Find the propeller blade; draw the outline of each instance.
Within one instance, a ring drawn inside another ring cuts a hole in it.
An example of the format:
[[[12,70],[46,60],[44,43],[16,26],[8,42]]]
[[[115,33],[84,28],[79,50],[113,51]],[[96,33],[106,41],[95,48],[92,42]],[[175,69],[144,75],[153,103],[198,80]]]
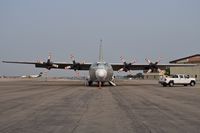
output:
[[[163,71],[159,68],[157,69],[160,74],[161,72]]]
[[[41,64],[45,64],[44,63],[43,61],[37,61],[37,63]]]
[[[41,60],[39,59],[38,58],[37,63],[42,64],[43,64],[45,63]]]
[[[161,60],[159,60],[156,62],[157,64],[161,62]]]
[[[48,58],[50,61],[51,59],[51,53],[49,53]]]
[[[50,51],[48,57],[47,62],[48,63],[50,63],[52,55]]]
[[[149,59],[145,58],[145,59],[149,64],[152,63]]]
[[[136,59],[134,59],[131,61],[131,65],[132,64],[136,63]]]
[[[57,68],[60,67],[56,64],[52,64],[53,67]]]
[[[71,69],[71,66],[66,66],[65,68],[66,70]]]
[[[81,62],[79,63],[81,64],[85,64],[87,62],[83,61]]]
[[[75,58],[73,54],[70,54],[70,58],[73,62],[75,59]]]
[[[123,63],[127,61],[121,56],[120,55],[120,59]]]
[[[158,73],[161,75],[165,75],[165,70],[162,70]]]
[[[156,62],[160,63],[163,59],[163,57],[159,57],[158,61]]]
[[[118,71],[118,73],[124,71],[124,68],[120,68]]]
[[[150,69],[146,72],[149,73],[153,72],[152,71],[152,69]]]

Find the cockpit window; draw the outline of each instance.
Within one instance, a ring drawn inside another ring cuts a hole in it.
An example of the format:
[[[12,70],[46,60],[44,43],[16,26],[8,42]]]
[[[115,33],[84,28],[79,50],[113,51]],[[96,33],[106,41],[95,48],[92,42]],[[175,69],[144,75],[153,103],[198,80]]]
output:
[[[96,64],[97,66],[102,65],[108,65],[108,63],[103,63],[97,62]]]
[[[110,67],[108,63],[104,62],[97,62],[91,65],[93,66],[91,67],[96,68],[100,68],[104,69],[108,67]]]

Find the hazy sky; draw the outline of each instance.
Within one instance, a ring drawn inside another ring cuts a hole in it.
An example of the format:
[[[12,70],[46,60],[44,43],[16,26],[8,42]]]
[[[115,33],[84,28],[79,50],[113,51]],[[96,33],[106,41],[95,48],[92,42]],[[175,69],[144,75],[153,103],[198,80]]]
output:
[[[69,54],[74,54],[78,60],[90,62],[95,62],[98,58],[98,47],[101,38],[103,39],[104,59],[108,62],[120,62],[120,56],[124,56],[128,60],[136,59],[138,63],[145,63],[144,58],[148,57],[154,61],[159,57],[163,57],[163,62],[165,63],[171,60],[190,55],[200,53],[200,0],[0,0],[0,60],[8,60],[29,61],[46,60],[49,52],[51,52],[55,61],[69,61]],[[43,70],[34,68],[32,65],[24,65],[6,64],[0,63],[0,75],[20,75],[36,73]],[[67,75],[70,73],[63,70],[52,70],[49,75]]]

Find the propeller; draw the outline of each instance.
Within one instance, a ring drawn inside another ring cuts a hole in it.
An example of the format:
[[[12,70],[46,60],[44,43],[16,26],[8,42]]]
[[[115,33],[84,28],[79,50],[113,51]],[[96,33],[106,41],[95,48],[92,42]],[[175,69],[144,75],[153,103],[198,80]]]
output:
[[[71,53],[70,58],[72,61],[72,65],[66,66],[65,68],[66,70],[71,69],[73,69],[75,72],[76,77],[80,77],[80,74],[78,70],[82,69],[81,68],[81,64],[84,64],[86,62],[76,62],[75,59],[74,54],[73,56]]]
[[[159,62],[160,64],[161,59],[160,59],[157,61],[153,63],[153,62],[146,58],[145,59],[148,63],[149,64],[148,68],[149,68],[147,72],[148,73],[155,72],[153,71],[158,71],[160,74],[162,71],[158,66]]]
[[[132,62],[128,63],[127,63],[125,59],[121,56],[120,59],[123,63],[123,67],[118,70],[118,72],[124,71],[127,72],[129,71],[129,73],[131,69],[131,65],[135,63],[136,62],[135,58]]]
[[[46,62],[42,61],[38,61],[38,63],[45,67],[46,69],[50,70],[52,68],[58,68],[59,66],[51,61],[51,54],[50,52],[48,58]]]

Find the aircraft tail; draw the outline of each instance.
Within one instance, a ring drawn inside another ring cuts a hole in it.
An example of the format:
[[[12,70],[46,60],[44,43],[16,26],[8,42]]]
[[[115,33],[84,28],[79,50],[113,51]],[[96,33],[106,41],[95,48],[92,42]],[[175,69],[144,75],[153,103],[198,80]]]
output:
[[[38,76],[39,77],[41,77],[43,74],[43,72],[40,72]]]
[[[102,39],[100,40],[99,53],[99,62],[103,62],[104,61],[103,58],[103,54],[102,43]]]

